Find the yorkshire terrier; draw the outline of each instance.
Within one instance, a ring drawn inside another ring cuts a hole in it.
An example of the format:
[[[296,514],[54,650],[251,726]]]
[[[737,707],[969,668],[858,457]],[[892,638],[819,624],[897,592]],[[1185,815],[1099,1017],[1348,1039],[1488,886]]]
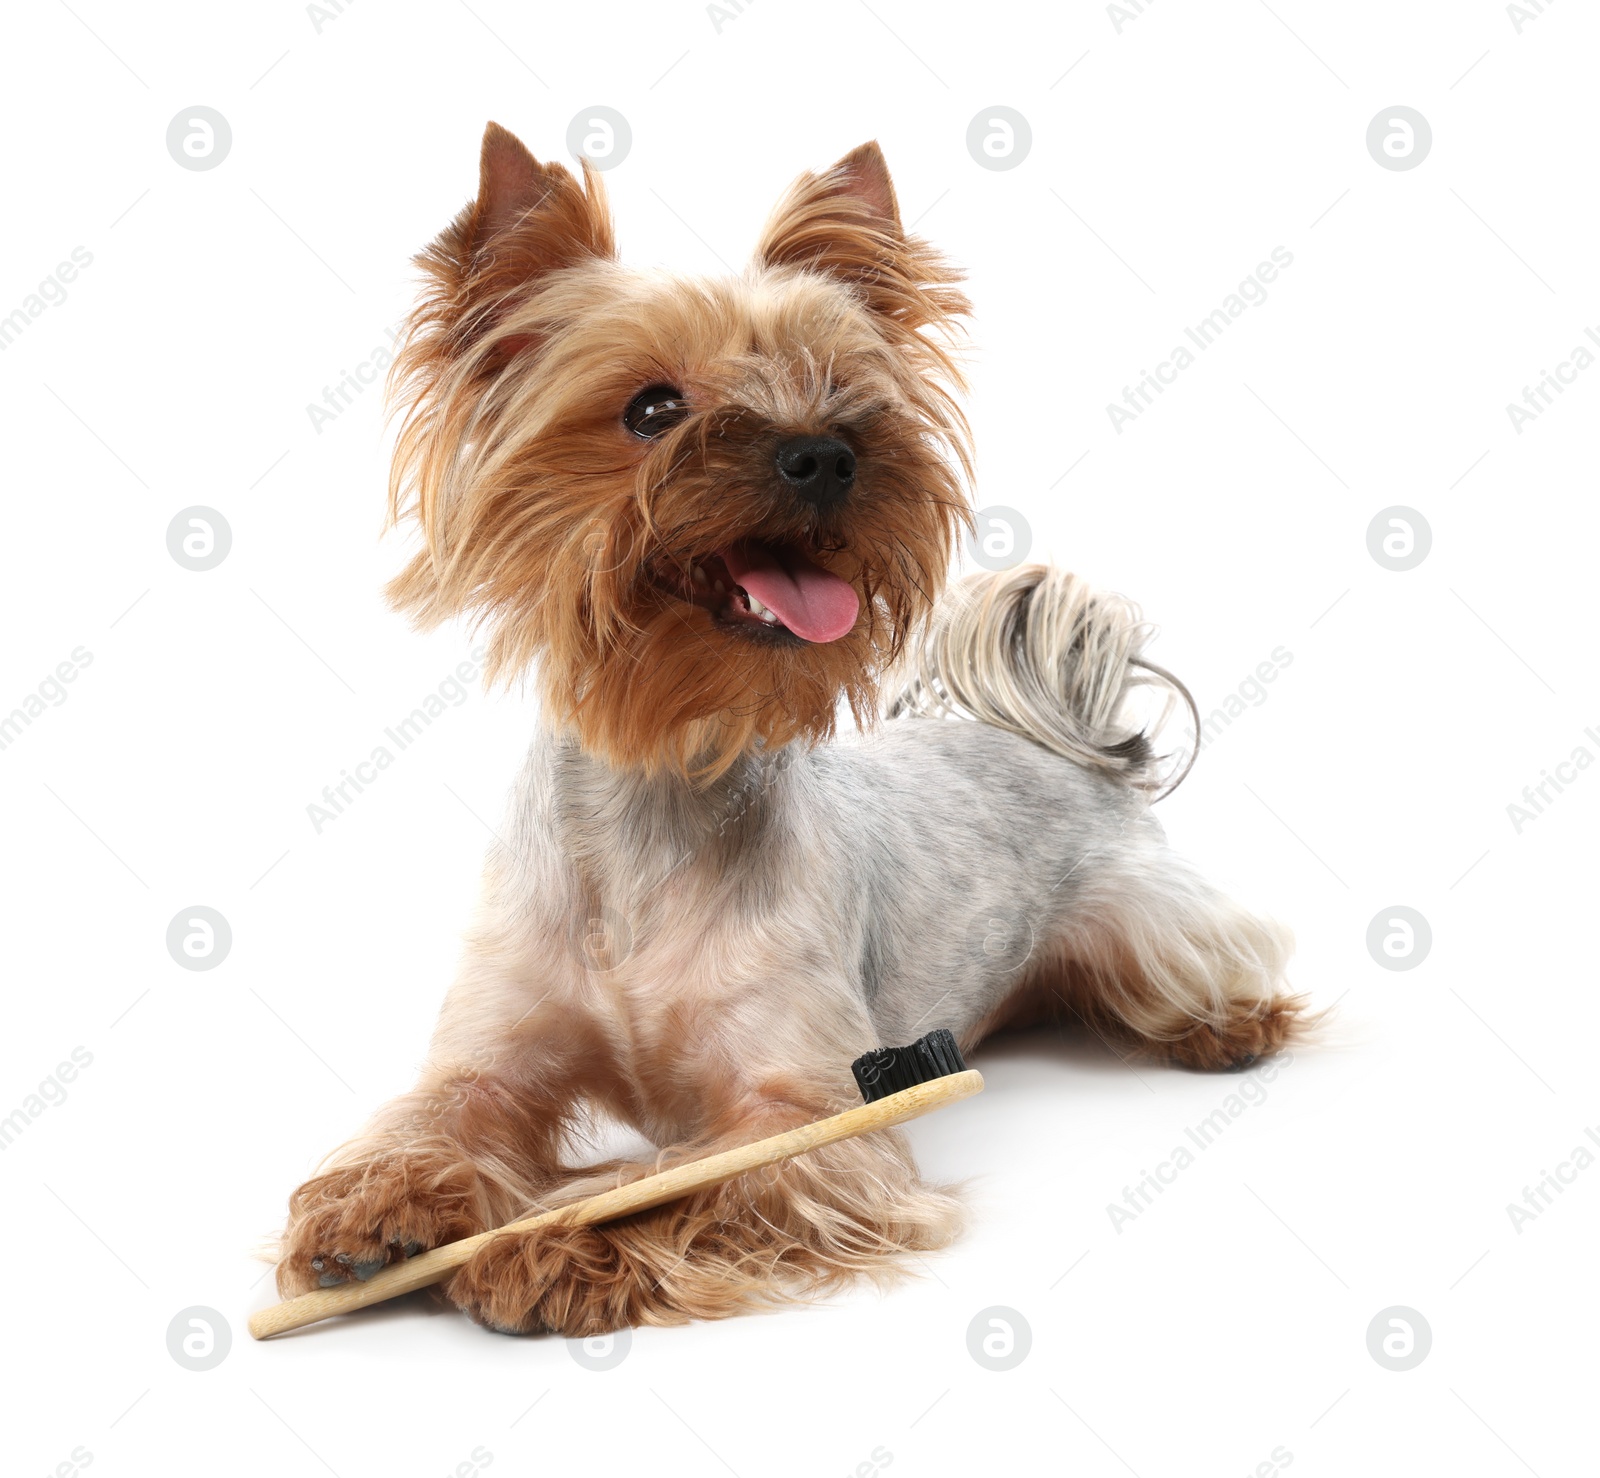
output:
[[[1175,772],[1135,710],[1188,694],[1142,654],[1149,635],[1136,607],[1043,565],[978,575],[945,590],[971,474],[956,334],[968,307],[956,270],[902,226],[890,174],[875,143],[799,180],[778,205],[743,276],[695,281],[619,265],[602,181],[584,161],[580,182],[491,123],[483,140],[478,196],[418,259],[427,282],[392,373],[402,421],[391,482],[391,516],[420,524],[422,546],[388,592],[425,629],[462,614],[486,625],[490,678],[536,670],[547,726],[533,741],[421,1079],[292,1195],[277,1277],[283,1295],[368,1277],[387,1263],[657,1170],[653,1161],[576,1164],[585,1129],[604,1115],[636,1128],[673,1160],[701,1156],[830,1114],[856,1101],[849,1063],[864,1052],[948,1026],[965,1052],[1000,1027],[1070,1018],[1118,1046],[1202,1069],[1236,1069],[1281,1046],[1305,1018],[1280,985],[1290,937],[1229,901],[1169,850],[1148,806]],[[448,1299],[494,1330],[587,1336],[629,1325],[713,1318],[892,1272],[960,1231],[960,1201],[921,1179],[897,1130],[836,1144],[773,1170],[613,1224],[494,1238],[444,1286]]]

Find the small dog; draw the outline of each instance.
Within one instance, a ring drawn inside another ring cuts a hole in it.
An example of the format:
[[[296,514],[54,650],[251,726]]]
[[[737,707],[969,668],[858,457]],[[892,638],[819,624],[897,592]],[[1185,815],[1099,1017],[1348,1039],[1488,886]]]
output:
[[[690,281],[619,266],[601,179],[540,162],[494,123],[483,138],[479,195],[418,259],[428,282],[393,373],[402,406],[390,511],[420,523],[424,546],[388,591],[424,628],[465,613],[487,624],[490,676],[537,670],[549,727],[534,740],[422,1078],[292,1195],[277,1277],[284,1295],[368,1276],[389,1262],[656,1170],[657,1163],[573,1164],[572,1145],[597,1113],[625,1121],[674,1158],[696,1157],[816,1119],[857,1102],[848,1064],[862,1052],[948,1026],[966,1051],[999,1027],[1068,1016],[1119,1042],[1200,1069],[1237,1069],[1283,1044],[1305,1018],[1279,987],[1289,936],[1230,902],[1169,851],[1147,806],[1171,772],[1131,713],[1140,689],[1187,700],[1181,684],[1141,656],[1148,634],[1135,607],[1044,566],[980,575],[944,593],[971,470],[953,333],[968,307],[950,265],[902,228],[890,175],[875,143],[792,186],[742,278]],[[587,1336],[629,1325],[713,1318],[897,1270],[907,1253],[945,1246],[961,1227],[957,1198],[922,1181],[898,1131],[840,1143],[765,1173],[614,1224],[495,1238],[445,1285],[448,1299],[494,1330]]]

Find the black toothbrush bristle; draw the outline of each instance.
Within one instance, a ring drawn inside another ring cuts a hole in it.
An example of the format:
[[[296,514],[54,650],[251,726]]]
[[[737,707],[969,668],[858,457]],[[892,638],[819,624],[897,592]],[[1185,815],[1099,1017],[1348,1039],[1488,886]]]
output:
[[[862,1055],[852,1063],[852,1071],[866,1104],[917,1084],[964,1071],[966,1066],[954,1037],[948,1029],[936,1029],[906,1046],[880,1048]]]

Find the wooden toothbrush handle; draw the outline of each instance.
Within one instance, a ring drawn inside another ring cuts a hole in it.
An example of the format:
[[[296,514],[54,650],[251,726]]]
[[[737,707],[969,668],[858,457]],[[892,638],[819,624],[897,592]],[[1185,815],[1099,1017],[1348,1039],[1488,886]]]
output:
[[[490,1239],[506,1233],[524,1232],[555,1225],[576,1226],[610,1221],[718,1185],[737,1176],[855,1136],[903,1123],[982,1090],[981,1073],[971,1069],[916,1085],[860,1107],[758,1141],[686,1163],[547,1212],[441,1246],[389,1266],[367,1280],[309,1292],[255,1313],[249,1318],[249,1331],[257,1339],[263,1339],[444,1281]]]

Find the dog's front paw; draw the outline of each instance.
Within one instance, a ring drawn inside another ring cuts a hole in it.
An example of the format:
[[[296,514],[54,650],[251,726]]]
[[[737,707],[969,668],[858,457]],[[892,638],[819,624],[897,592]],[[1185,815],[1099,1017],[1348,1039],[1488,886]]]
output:
[[[582,1227],[498,1236],[482,1248],[447,1283],[444,1294],[476,1322],[503,1334],[558,1333],[572,1338],[605,1334],[631,1323],[624,1299],[613,1316],[604,1290],[618,1283],[620,1264],[615,1245],[602,1228]]]
[[[477,1252],[447,1283],[444,1294],[475,1321],[497,1332],[511,1334],[555,1333],[570,1338],[589,1338],[637,1325],[686,1323],[689,1313],[675,1307],[663,1283],[667,1246],[646,1234],[642,1225],[556,1228],[497,1236]],[[683,1253],[673,1253],[672,1260],[682,1263]]]
[[[292,1193],[288,1224],[280,1242],[277,1284],[281,1296],[289,1296],[353,1280],[364,1281],[389,1263],[485,1229],[482,1187],[471,1163],[430,1153],[394,1152],[369,1162],[337,1167],[312,1178]]]

